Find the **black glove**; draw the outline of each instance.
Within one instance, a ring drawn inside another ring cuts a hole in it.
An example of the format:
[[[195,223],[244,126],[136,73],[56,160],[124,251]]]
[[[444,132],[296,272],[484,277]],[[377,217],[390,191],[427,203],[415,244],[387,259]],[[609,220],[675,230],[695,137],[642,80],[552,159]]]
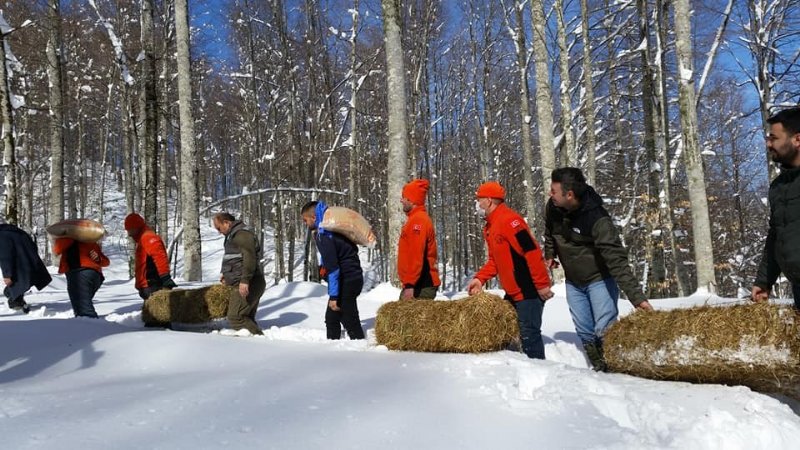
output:
[[[168,289],[172,289],[177,287],[177,285],[171,277],[171,276],[168,272],[167,274],[160,276],[160,280],[162,287]]]

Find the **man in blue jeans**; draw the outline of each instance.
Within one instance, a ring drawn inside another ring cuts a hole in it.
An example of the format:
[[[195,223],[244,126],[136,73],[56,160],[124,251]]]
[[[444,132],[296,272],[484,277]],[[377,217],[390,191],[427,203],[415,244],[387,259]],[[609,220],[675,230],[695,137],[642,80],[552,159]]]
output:
[[[601,197],[587,183],[579,168],[565,167],[554,170],[551,175],[551,193],[546,208],[545,243],[545,263],[548,268],[558,267],[557,257],[565,272],[567,301],[578,336],[594,369],[600,371],[606,371],[607,367],[603,354],[603,336],[607,328],[617,320],[618,314],[619,285],[636,308],[647,310],[652,310],[628,264],[628,255],[610,216],[603,206]]]
[[[800,313],[800,107],[794,107],[779,112],[766,121],[771,125],[766,139],[767,147],[771,159],[781,167],[780,175],[771,183],[769,190],[770,219],[768,233],[757,275],[752,290],[752,301],[766,301],[778,277],[782,274],[792,283],[795,309]]]

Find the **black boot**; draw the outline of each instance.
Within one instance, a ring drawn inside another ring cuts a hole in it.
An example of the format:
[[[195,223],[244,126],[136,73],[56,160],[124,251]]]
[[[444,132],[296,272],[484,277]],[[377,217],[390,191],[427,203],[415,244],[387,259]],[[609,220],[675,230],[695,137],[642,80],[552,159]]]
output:
[[[592,366],[593,370],[601,372],[607,372],[608,368],[607,364],[604,358],[603,352],[602,343],[598,341],[590,343],[584,343],[584,349],[589,360]]]
[[[23,295],[14,300],[8,299],[8,307],[13,310],[20,311],[26,314],[30,313],[30,307],[25,301]]]

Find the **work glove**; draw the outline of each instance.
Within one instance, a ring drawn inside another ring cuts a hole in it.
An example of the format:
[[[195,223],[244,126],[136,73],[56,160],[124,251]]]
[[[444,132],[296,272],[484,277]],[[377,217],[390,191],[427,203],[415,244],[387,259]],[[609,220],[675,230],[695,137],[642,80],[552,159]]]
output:
[[[172,289],[177,287],[177,285],[174,281],[169,273],[160,276],[160,280],[162,287],[168,289]]]

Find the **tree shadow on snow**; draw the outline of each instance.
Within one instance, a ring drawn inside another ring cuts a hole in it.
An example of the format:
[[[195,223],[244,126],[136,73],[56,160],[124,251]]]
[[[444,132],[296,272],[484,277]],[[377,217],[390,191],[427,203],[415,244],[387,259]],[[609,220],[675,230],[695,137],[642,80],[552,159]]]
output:
[[[282,327],[290,326],[301,322],[308,318],[308,314],[293,312],[287,312],[279,314],[281,315],[277,318],[272,318],[268,320],[263,320],[259,322],[259,326],[263,329],[267,329],[273,326]]]
[[[93,342],[107,336],[129,331],[128,329],[101,319],[82,319],[59,320],[46,319],[4,322],[0,329],[0,342],[4,343],[0,348],[0,384],[11,382],[35,376],[75,354],[80,355],[80,366],[71,371],[84,370],[95,366],[105,352],[94,349]]]

